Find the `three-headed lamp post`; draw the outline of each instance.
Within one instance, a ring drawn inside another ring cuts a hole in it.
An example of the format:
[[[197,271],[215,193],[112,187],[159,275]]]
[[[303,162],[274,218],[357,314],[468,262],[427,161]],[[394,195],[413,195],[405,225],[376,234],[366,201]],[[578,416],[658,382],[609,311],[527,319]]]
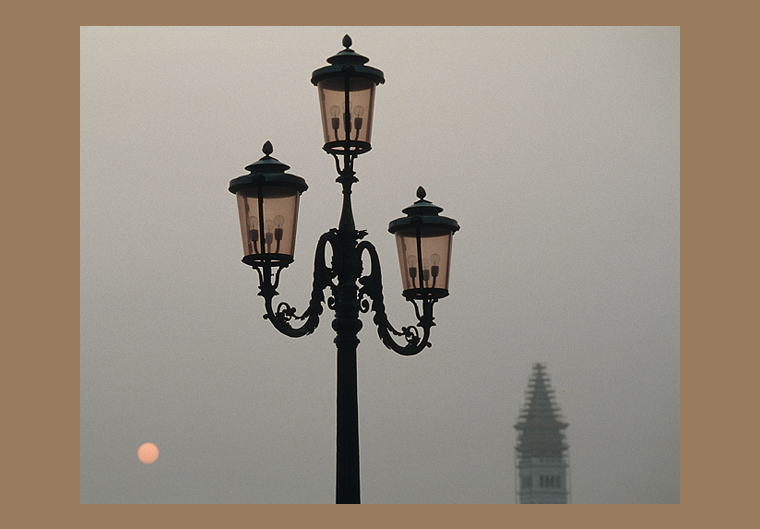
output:
[[[323,234],[318,241],[314,259],[313,288],[308,306],[301,314],[286,302],[274,303],[282,270],[293,262],[300,195],[308,189],[304,178],[286,172],[290,167],[272,157],[273,147],[268,140],[263,146],[264,157],[244,168],[250,173],[231,180],[229,190],[237,197],[244,254],[243,261],[258,273],[260,295],[264,298],[265,316],[277,330],[292,338],[311,334],[317,327],[325,305],[334,312],[332,326],[336,333],[337,359],[337,452],[336,503],[360,503],[358,406],[356,354],[362,323],[358,315],[371,311],[381,341],[390,349],[402,355],[415,355],[430,345],[429,338],[433,320],[433,304],[448,294],[452,239],[459,226],[455,220],[439,215],[442,210],[425,199],[425,191],[420,187],[417,192],[418,201],[402,211],[406,216],[390,222],[388,231],[396,237],[404,297],[414,305],[417,324],[396,329],[389,323],[384,306],[380,262],[374,246],[364,239],[366,231],[356,231],[351,205],[351,186],[357,181],[352,165],[357,156],[370,150],[376,86],[384,82],[383,71],[365,65],[369,60],[350,49],[351,40],[347,35],[343,40],[344,50],[326,60],[331,64],[313,72],[312,81],[318,88],[325,143],[323,149],[334,157],[343,193],[343,202],[338,226]],[[362,265],[365,258],[369,264],[368,270]],[[330,294],[326,302],[324,292],[328,289]],[[329,244],[331,259],[327,262]]]

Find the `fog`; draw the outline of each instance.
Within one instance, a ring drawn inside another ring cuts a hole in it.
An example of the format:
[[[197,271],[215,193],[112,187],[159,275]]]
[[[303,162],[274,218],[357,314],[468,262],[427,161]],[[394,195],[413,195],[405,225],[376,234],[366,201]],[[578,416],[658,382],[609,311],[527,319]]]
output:
[[[403,358],[381,345],[369,314],[362,316],[358,362],[362,503],[515,503],[514,430],[534,362],[545,363],[567,428],[572,503],[679,503],[680,491],[680,29],[671,27],[85,27],[81,28],[80,221],[80,502],[85,503],[334,503],[336,356],[328,308],[315,334],[297,340],[280,335],[265,319],[256,273],[244,264],[235,198],[226,188],[272,142],[275,156],[310,185],[302,197],[294,263],[282,273],[281,298],[303,311],[310,297],[314,250],[320,234],[338,225],[341,197],[333,160],[324,152],[317,94],[309,79],[350,33],[353,49],[386,74],[377,91],[371,151],[357,158],[353,200],[356,225],[377,248],[382,264],[386,307],[394,327],[416,323],[412,306],[403,299],[394,240],[387,227],[414,200],[418,185],[462,227],[454,236],[450,295],[436,304],[431,349]],[[137,460],[137,447],[149,440],[160,448],[159,460],[149,466]]]

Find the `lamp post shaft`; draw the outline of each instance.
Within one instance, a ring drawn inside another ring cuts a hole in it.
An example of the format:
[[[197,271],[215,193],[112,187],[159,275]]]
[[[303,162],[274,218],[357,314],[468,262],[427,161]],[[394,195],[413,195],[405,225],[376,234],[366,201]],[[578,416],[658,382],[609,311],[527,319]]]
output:
[[[356,230],[351,205],[351,185],[355,179],[349,163],[347,163],[338,180],[343,184],[344,199],[333,257],[333,269],[337,275],[338,284],[333,290],[335,316],[332,325],[336,333],[335,343],[337,347],[337,393],[336,504],[360,504],[360,474],[357,373],[357,348],[359,343],[358,334],[363,324],[359,318],[360,309],[357,280],[361,275],[361,267],[356,249],[359,235]]]

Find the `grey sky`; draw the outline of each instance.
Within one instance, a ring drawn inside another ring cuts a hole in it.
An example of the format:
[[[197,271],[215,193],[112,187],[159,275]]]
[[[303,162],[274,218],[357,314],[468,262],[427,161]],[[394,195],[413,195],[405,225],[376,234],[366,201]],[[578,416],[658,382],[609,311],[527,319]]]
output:
[[[235,200],[226,185],[261,155],[261,145],[271,139],[276,157],[310,184],[302,198],[295,261],[282,275],[281,298],[303,310],[309,297],[313,254],[318,235],[337,225],[341,195],[332,158],[323,152],[316,88],[310,83],[311,72],[340,50],[343,34],[351,34],[354,49],[385,73],[386,83],[378,87],[372,151],[358,158],[354,202],[357,228],[367,230],[381,257],[387,309],[394,326],[413,324],[413,309],[402,297],[394,240],[386,226],[414,201],[418,185],[463,228],[454,237],[450,296],[436,305],[433,347],[416,356],[404,358],[382,347],[369,316],[364,318],[358,362],[363,503],[513,503],[515,424],[534,361],[545,362],[568,428],[573,503],[679,503],[680,276],[680,28],[336,27],[98,27],[81,29],[81,502],[86,503],[333,503],[335,469],[335,352],[328,310],[314,335],[296,340],[282,336],[264,319],[255,273],[243,263]],[[162,455],[152,466],[139,463],[135,451],[145,440],[157,443]]]

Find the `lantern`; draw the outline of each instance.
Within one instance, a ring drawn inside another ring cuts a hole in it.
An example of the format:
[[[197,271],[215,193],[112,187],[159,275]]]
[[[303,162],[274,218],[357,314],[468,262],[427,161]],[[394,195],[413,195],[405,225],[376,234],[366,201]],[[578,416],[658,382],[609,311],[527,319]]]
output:
[[[347,34],[342,41],[346,49],[327,59],[330,65],[313,71],[311,82],[318,88],[325,144],[324,150],[332,154],[360,154],[371,149],[371,133],[373,118],[375,87],[384,81],[384,75],[382,71],[364,64],[370,60],[350,49],[352,42]]]
[[[444,210],[425,199],[425,191],[421,186],[417,192],[418,201],[401,211],[408,216],[390,222],[388,230],[396,237],[403,289],[403,295],[408,299],[439,299],[448,295],[448,288],[453,234],[460,228],[456,220],[437,215]]]
[[[229,189],[237,198],[244,254],[242,261],[255,268],[261,265],[285,267],[293,261],[300,194],[308,188],[303,178],[284,172],[290,167],[270,156],[274,149],[268,140],[263,147],[264,157],[245,168],[251,173],[231,180]]]

